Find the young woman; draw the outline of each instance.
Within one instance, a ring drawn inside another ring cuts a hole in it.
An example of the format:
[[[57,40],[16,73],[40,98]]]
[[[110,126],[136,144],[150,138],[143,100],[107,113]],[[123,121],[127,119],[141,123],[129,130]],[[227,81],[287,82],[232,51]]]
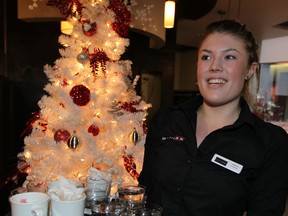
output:
[[[140,184],[145,185],[148,201],[156,203],[163,207],[163,215],[188,216],[242,216],[246,211],[248,216],[279,216],[284,214],[288,179],[288,135],[282,128],[263,121],[251,112],[249,104],[251,97],[249,93],[249,80],[258,71],[258,47],[252,34],[239,22],[231,20],[224,20],[212,23],[208,27],[199,48],[197,68],[197,78],[200,95],[183,104],[170,107],[158,112],[150,124],[145,146],[145,151],[143,169],[138,180]]]

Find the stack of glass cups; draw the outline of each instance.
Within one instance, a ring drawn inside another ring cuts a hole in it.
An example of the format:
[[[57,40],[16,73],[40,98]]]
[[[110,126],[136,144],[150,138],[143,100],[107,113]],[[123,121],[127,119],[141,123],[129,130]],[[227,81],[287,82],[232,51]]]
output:
[[[126,184],[119,186],[118,190],[117,195],[118,193],[118,199],[123,201],[126,203],[125,216],[161,216],[162,212],[162,208],[159,205],[146,202],[145,191],[145,187],[142,185]]]
[[[86,177],[81,177],[80,179],[84,184],[86,189],[85,192],[86,193],[85,208],[91,210],[91,213],[93,216],[100,215],[120,216],[125,209],[125,204],[117,201],[119,200],[111,199],[114,197],[110,197],[110,193],[111,189],[114,185],[119,185],[119,183],[117,182],[113,182],[102,179],[93,180],[88,176],[89,177],[84,176]]]

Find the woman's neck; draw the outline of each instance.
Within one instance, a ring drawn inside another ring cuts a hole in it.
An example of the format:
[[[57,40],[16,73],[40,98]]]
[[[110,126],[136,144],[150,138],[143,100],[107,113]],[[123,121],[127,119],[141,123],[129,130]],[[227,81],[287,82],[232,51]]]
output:
[[[228,104],[223,106],[213,107],[208,105],[204,102],[202,106],[198,109],[197,114],[197,122],[196,135],[198,147],[200,145],[207,135],[216,130],[225,126],[233,124],[238,118],[241,110],[239,104],[240,103],[236,103]]]
[[[223,124],[232,124],[238,119],[241,109],[238,103],[229,104],[221,106],[215,107],[210,106],[204,103],[203,104],[199,109],[198,108],[197,115],[200,119],[199,120],[209,123],[212,125],[216,123]]]

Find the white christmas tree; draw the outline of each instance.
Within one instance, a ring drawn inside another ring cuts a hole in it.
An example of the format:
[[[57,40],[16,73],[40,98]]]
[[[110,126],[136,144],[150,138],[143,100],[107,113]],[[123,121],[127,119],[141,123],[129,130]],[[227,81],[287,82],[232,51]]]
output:
[[[43,96],[38,104],[41,111],[34,116],[31,133],[24,138],[24,151],[19,154],[19,158],[29,164],[29,171],[24,185],[31,182],[35,185],[46,185],[62,176],[69,179],[77,179],[81,176],[86,175],[90,166],[111,174],[113,181],[136,181],[142,166],[145,139],[146,135],[146,122],[147,110],[151,105],[146,103],[134,90],[140,76],[132,77],[131,68],[132,61],[119,59],[129,45],[128,35],[131,21],[131,9],[132,1],[110,0],[49,0],[48,5],[58,8],[67,18],[74,28],[71,35],[60,34],[59,41],[64,47],[60,50],[61,58],[57,59],[54,66],[45,65],[44,70],[50,82],[44,88],[48,94]]]

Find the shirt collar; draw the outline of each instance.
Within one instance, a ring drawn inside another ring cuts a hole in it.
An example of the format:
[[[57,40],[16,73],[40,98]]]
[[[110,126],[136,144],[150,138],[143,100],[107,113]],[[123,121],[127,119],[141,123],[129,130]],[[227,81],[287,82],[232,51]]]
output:
[[[245,99],[241,97],[240,99],[240,103],[241,111],[238,120],[235,122],[238,124],[242,124],[246,123],[250,125],[255,128],[255,120],[254,115],[251,111],[249,106],[245,100]],[[203,103],[203,99],[201,95],[198,95],[181,104],[175,106],[177,106],[182,110],[189,116],[195,116],[197,111],[199,108]]]
[[[245,99],[241,97],[240,102],[241,111],[238,119],[237,122],[241,123],[245,123],[245,122],[249,124],[254,127],[255,127],[255,121],[254,114],[252,113],[248,104],[245,100]]]

